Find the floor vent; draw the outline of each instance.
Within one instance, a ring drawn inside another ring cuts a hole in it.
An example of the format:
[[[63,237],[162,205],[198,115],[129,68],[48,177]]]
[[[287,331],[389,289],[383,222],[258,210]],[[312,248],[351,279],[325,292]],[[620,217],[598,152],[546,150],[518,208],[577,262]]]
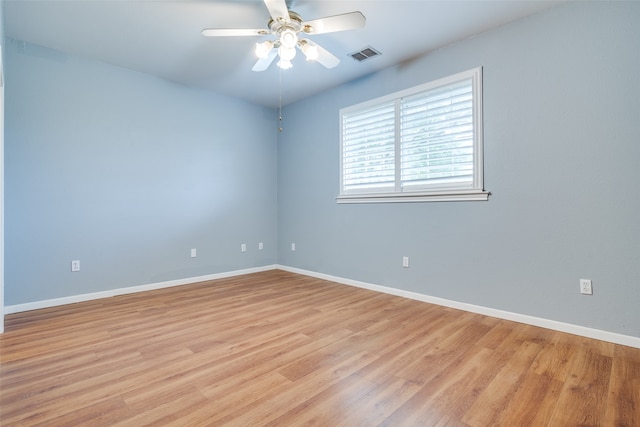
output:
[[[349,54],[352,58],[360,62],[375,56],[381,55],[381,53],[375,49],[369,46],[359,51]]]

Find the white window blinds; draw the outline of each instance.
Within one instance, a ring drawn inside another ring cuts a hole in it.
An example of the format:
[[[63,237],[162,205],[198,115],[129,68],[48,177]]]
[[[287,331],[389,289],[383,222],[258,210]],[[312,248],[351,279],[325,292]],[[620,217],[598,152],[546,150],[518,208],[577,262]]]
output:
[[[419,186],[443,185],[464,183],[471,184],[473,180],[473,100],[471,79],[452,85],[403,98],[400,103],[401,184],[404,189]]]
[[[479,68],[401,92],[341,110],[340,199],[360,196],[377,197],[399,196],[406,197],[452,192],[456,194],[484,193],[482,186],[482,159],[481,70]]]
[[[342,155],[343,175],[343,189],[347,192],[369,191],[385,189],[393,191],[395,184],[395,133],[394,129],[395,115],[394,102],[379,105],[351,114],[344,114],[343,119],[343,151]]]

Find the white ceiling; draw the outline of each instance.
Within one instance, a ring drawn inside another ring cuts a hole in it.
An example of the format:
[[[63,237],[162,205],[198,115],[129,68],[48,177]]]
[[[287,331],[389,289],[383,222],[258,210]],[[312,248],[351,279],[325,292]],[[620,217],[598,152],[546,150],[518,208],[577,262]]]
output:
[[[406,61],[441,47],[559,4],[559,0],[540,1],[376,0],[295,0],[287,3],[306,20],[360,10],[368,20],[364,29],[312,36],[313,40],[342,60],[337,67],[329,70],[316,63],[305,62],[303,55],[296,56],[291,70],[280,71],[274,62],[267,71],[259,73],[250,71],[256,60],[253,50],[254,43],[267,38],[253,37],[208,38],[201,35],[202,28],[266,28],[269,14],[263,0],[5,0],[5,28],[8,37],[161,77],[168,80],[244,99],[257,104],[274,107],[279,104],[281,78],[282,82],[282,101],[284,105],[386,67]],[[347,55],[370,45],[383,54],[359,63]]]

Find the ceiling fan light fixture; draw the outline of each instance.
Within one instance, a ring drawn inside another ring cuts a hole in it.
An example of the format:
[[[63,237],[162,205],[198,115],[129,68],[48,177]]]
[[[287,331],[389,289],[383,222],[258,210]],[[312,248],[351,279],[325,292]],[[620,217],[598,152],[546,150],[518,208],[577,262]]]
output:
[[[258,57],[262,59],[266,59],[273,48],[273,42],[269,41],[266,41],[257,43],[256,42],[255,53]]]

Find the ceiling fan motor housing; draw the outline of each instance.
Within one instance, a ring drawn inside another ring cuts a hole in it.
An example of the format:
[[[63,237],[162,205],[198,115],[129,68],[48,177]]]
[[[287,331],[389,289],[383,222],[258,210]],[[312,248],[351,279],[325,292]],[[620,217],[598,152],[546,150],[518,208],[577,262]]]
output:
[[[289,30],[295,34],[299,33],[302,28],[302,20],[301,16],[297,13],[293,11],[289,11],[289,15],[290,19],[288,21],[284,18],[277,18],[275,21],[273,18],[269,20],[268,25],[272,33],[277,35],[280,37],[283,32]]]

